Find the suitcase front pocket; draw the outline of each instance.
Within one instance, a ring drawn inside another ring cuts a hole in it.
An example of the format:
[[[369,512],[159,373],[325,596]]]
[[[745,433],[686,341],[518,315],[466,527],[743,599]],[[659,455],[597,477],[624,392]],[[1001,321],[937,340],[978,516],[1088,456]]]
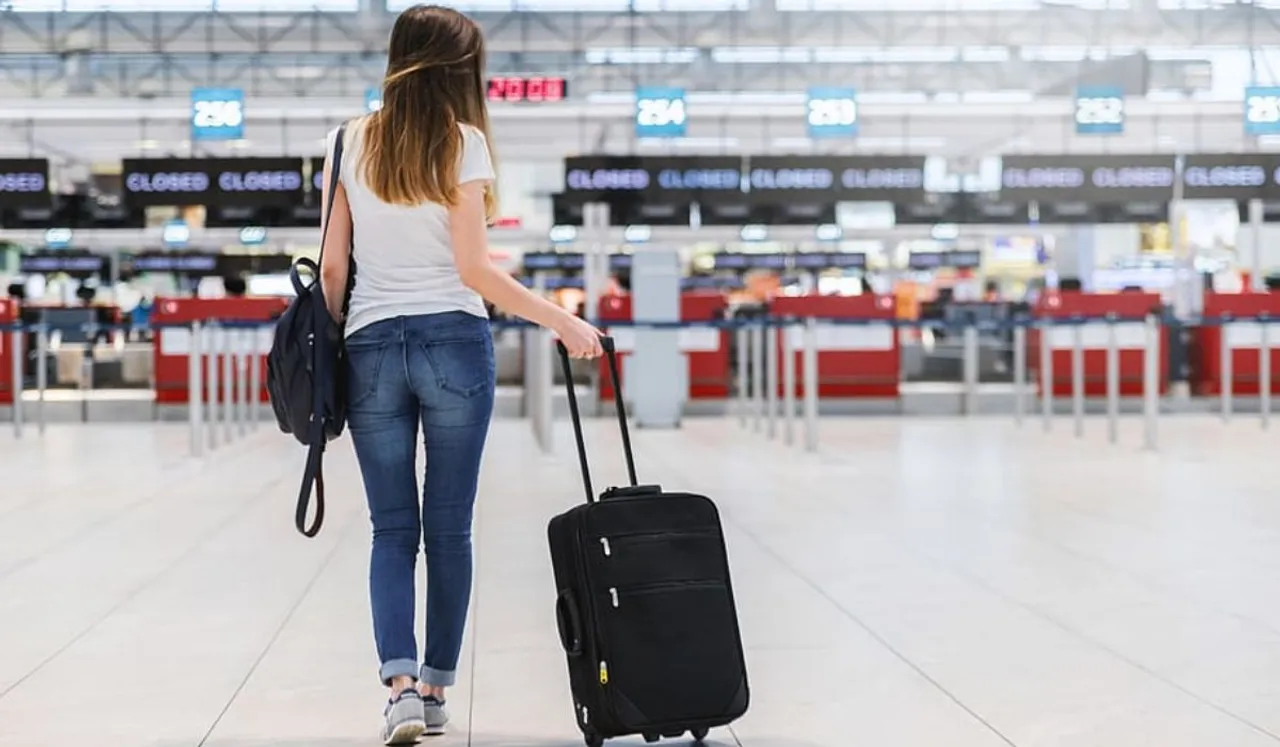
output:
[[[596,580],[597,587],[640,589],[644,586],[671,583],[688,583],[703,579],[722,579],[728,577],[720,535],[712,530],[686,532],[668,532],[605,536],[598,538],[597,561],[592,565],[599,570]]]
[[[727,585],[718,580],[695,580],[691,581],[609,588],[597,606],[600,621],[607,632],[607,650],[602,652],[601,671],[618,715],[634,727],[715,719],[730,708],[745,679],[731,598]]]

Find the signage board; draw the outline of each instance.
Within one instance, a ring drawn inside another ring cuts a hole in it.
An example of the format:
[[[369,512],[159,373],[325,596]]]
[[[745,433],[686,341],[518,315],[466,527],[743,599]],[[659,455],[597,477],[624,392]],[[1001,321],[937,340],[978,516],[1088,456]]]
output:
[[[244,158],[240,159],[124,159],[123,167],[124,201],[131,207],[171,205],[202,205],[216,207],[288,207],[302,204],[304,192],[301,158]]]
[[[505,75],[490,77],[487,82],[487,99],[491,102],[526,103],[552,103],[565,101],[568,96],[568,85],[565,77],[534,75]]]
[[[1109,202],[1168,200],[1172,198],[1176,172],[1176,160],[1174,155],[1013,155],[1002,158],[1002,175],[1001,198],[1013,200],[1027,200]]]
[[[1184,199],[1222,199],[1247,200],[1257,198],[1280,197],[1280,154],[1258,153],[1239,154],[1199,154],[1185,156],[1182,170]]]
[[[143,252],[126,259],[126,265],[133,273],[167,273],[209,276],[217,274],[219,255],[215,253],[199,252]]]
[[[831,138],[847,138],[856,136],[858,132],[858,110],[855,88],[815,87],[809,89],[806,112],[806,124],[809,137],[814,139]]]
[[[527,252],[522,255],[522,266],[525,272],[568,271],[582,270],[585,265],[584,253],[579,252]]]
[[[45,159],[0,159],[0,208],[49,208],[52,202],[49,184],[49,162]]]
[[[672,87],[640,87],[636,89],[635,127],[637,138],[677,138],[686,136],[688,121],[684,89]]]
[[[1245,133],[1254,136],[1280,133],[1280,86],[1250,86],[1245,89],[1243,117]]]
[[[245,135],[245,120],[244,95],[242,89],[220,88],[196,88],[191,91],[191,111],[192,139],[198,141],[231,140],[243,139]]]
[[[43,275],[66,274],[78,277],[86,277],[103,274],[107,267],[107,256],[82,252],[53,251],[51,252],[36,252],[20,255],[18,273],[26,275],[38,274]]]
[[[763,156],[751,158],[747,175],[751,193],[760,197],[757,201],[768,201],[781,196],[823,196],[845,201],[894,201],[918,199],[924,194],[924,156]]]
[[[1082,86],[1077,89],[1075,101],[1074,114],[1075,129],[1078,134],[1120,134],[1124,131],[1125,108],[1124,90],[1117,86]]]
[[[741,158],[711,156],[675,157],[585,156],[565,158],[565,193],[593,194],[628,193],[668,194],[672,193],[691,194],[741,191]]]

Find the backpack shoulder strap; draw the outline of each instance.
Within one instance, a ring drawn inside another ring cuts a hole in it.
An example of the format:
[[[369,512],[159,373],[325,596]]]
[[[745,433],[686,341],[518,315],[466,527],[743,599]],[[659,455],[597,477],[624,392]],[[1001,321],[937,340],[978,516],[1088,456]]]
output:
[[[310,426],[308,454],[295,510],[295,525],[298,531],[308,538],[317,535],[323,523],[325,512],[325,492],[322,466],[326,437],[323,415],[323,387],[317,385],[314,392],[313,417]],[[329,187],[325,211],[318,266],[322,262],[326,243],[325,239],[332,214],[340,175],[345,136],[347,126],[345,123],[338,128],[330,161]],[[309,526],[307,521],[313,490],[316,504],[315,514]],[[322,302],[313,305],[317,314],[327,315],[328,311]],[[328,321],[318,316],[316,321]]]

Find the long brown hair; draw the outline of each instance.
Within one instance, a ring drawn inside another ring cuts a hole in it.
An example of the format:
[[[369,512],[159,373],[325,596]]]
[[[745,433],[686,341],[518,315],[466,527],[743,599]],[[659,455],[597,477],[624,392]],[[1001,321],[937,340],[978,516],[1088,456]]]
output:
[[[452,206],[457,203],[458,170],[464,142],[459,124],[474,126],[491,140],[484,81],[485,52],[482,32],[474,21],[452,9],[434,5],[415,5],[400,14],[391,32],[387,71],[383,84],[381,109],[370,115],[364,133],[363,176],[371,191],[386,203],[413,206],[427,201]],[[496,189],[491,184],[485,191],[486,214],[491,220],[497,213]]]

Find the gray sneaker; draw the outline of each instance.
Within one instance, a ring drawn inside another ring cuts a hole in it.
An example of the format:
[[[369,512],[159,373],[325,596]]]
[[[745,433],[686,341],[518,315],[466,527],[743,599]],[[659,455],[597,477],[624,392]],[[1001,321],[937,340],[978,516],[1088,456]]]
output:
[[[443,735],[449,718],[444,701],[438,699],[433,696],[429,696],[422,699],[425,725],[425,734],[429,736],[436,736]]]
[[[413,689],[406,689],[387,704],[385,711],[386,722],[383,732],[384,745],[402,745],[415,744],[427,728],[424,718],[424,703],[419,693]]]

